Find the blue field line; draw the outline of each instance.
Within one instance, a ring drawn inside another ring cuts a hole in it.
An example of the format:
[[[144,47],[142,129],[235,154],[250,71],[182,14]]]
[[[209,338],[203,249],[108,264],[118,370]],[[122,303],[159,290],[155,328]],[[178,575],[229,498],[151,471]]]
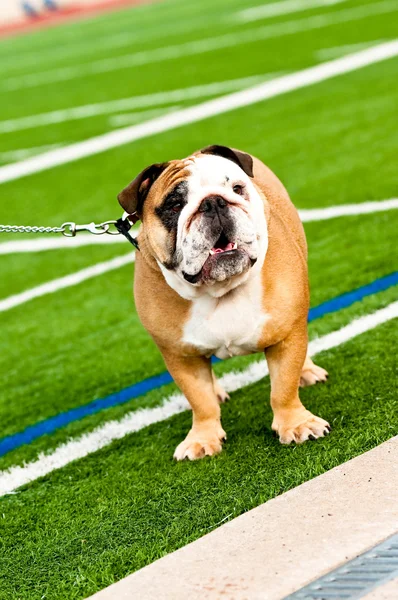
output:
[[[95,400],[89,403],[54,416],[30,426],[18,433],[0,439],[0,457],[47,434],[50,434],[59,429],[88,416],[108,408],[120,405],[160,387],[173,382],[172,376],[167,372],[162,373],[145,379],[104,398]],[[315,307],[310,309],[308,318],[309,322],[352,305],[366,297],[375,293],[383,291],[398,284],[398,271],[397,271],[354,290],[331,299]]]
[[[350,306],[356,302],[361,300],[367,296],[386,290],[394,285],[398,284],[398,271],[391,274],[375,280],[371,283],[331,299],[309,310],[308,322],[310,322],[327,314],[339,311]]]

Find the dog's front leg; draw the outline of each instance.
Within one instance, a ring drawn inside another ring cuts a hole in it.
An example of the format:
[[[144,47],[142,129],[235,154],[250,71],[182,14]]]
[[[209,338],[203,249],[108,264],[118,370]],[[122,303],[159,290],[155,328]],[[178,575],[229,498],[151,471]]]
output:
[[[219,400],[215,390],[210,360],[204,357],[184,357],[163,351],[163,356],[168,369],[174,380],[186,397],[192,407],[193,415],[192,428],[183,442],[179,444],[174,453],[174,458],[181,460],[186,458],[193,460],[221,452],[222,448],[222,442],[226,435],[221,425]]]
[[[307,341],[306,324],[290,335],[287,339],[265,350],[270,373],[271,385],[271,406],[274,414],[272,429],[278,433],[281,443],[288,444],[292,442],[301,443],[309,439],[313,440],[328,434],[330,430],[329,424],[324,420],[314,415],[304,407],[300,400],[298,393],[300,378],[307,351]]]

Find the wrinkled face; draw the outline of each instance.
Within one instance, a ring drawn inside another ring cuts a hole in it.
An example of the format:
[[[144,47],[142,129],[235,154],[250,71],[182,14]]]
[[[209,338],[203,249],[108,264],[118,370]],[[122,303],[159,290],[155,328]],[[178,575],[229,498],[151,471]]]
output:
[[[219,298],[245,281],[253,271],[261,269],[267,248],[268,237],[264,211],[264,204],[251,179],[239,165],[224,157],[208,154],[199,154],[180,161],[172,161],[152,187],[144,204],[142,231],[169,285],[185,298],[192,299],[206,293]]]

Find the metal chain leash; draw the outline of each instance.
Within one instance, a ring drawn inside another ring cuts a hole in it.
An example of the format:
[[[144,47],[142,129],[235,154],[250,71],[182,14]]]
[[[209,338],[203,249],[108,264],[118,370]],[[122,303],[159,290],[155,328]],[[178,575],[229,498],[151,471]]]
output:
[[[64,223],[59,227],[29,226],[0,225],[0,233],[61,233],[67,237],[75,237],[77,232],[83,231],[87,231],[95,235],[109,234],[110,235],[119,235],[121,232],[117,230],[113,230],[110,228],[118,222],[115,220],[110,220],[98,224],[92,223],[81,225],[79,225],[73,222],[68,222]]]
[[[123,235],[139,251],[139,245],[137,239],[130,234],[130,229],[138,220],[135,213],[131,214],[124,213],[120,219],[116,220],[110,220],[97,224],[93,222],[87,224],[79,225],[74,222],[68,222],[64,223],[59,227],[29,226],[0,225],[0,233],[60,233],[67,237],[75,237],[78,232],[83,231],[87,231],[95,235],[101,235],[105,234],[112,235]]]

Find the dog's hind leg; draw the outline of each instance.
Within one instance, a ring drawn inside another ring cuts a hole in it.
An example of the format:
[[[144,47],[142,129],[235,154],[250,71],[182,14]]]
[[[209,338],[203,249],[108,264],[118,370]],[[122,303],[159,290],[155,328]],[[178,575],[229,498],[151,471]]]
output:
[[[218,381],[215,375],[214,371],[212,371],[213,383],[214,390],[218,399],[219,403],[224,403],[229,400],[230,400],[230,396],[229,395],[223,388]]]
[[[300,378],[300,387],[304,387],[314,385],[320,382],[325,382],[328,378],[328,372],[324,369],[314,364],[308,354],[307,355],[303,367]]]

